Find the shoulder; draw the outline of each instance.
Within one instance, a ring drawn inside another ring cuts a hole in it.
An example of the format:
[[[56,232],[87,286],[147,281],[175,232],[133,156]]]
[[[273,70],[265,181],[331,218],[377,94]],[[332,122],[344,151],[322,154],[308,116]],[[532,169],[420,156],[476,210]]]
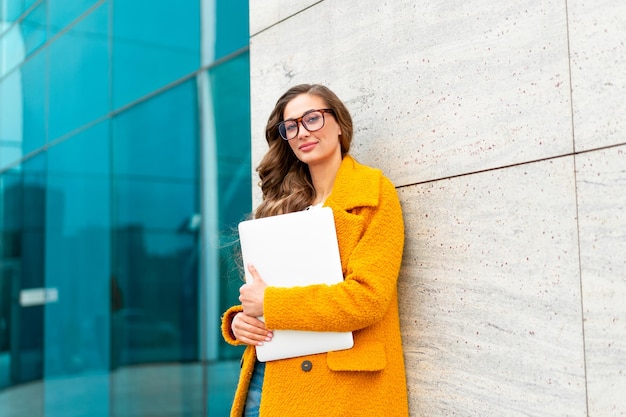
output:
[[[350,155],[346,155],[343,159],[340,168],[340,173],[342,170],[346,174],[353,176],[361,177],[362,179],[366,178],[377,179],[383,176],[383,174],[381,170],[358,162],[355,158]]]
[[[346,155],[343,159],[335,181],[330,199],[339,205],[346,209],[362,206],[376,206],[379,204],[381,197],[391,193],[395,194],[395,187],[380,169],[375,168],[362,164],[357,161],[350,155]]]

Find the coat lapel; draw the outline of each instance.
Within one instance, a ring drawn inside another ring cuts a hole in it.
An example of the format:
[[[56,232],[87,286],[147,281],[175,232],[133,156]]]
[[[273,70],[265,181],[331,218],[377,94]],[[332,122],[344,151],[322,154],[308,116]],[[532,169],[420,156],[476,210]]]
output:
[[[380,180],[382,175],[381,171],[360,164],[347,154],[342,161],[333,186],[333,191],[326,201],[325,205],[332,208],[334,215],[343,273],[346,274],[349,257],[360,240],[365,228],[366,220],[362,214],[361,208],[378,206],[380,192]]]

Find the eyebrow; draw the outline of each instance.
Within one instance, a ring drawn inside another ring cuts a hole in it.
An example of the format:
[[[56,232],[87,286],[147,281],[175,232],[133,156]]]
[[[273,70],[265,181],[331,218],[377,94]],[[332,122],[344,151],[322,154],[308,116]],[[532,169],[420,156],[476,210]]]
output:
[[[311,108],[302,113],[300,116],[296,117],[295,117],[284,119],[284,121],[293,121],[299,118],[312,111],[316,111],[318,109],[312,108]]]

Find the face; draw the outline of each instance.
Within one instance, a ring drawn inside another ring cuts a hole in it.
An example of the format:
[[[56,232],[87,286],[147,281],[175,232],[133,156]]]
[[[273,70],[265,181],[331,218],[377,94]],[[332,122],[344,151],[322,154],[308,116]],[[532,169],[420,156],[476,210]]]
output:
[[[298,159],[310,166],[324,164],[335,164],[341,161],[341,147],[339,139],[341,132],[340,128],[333,114],[329,113],[323,114],[324,120],[324,125],[321,129],[314,132],[307,131],[300,122],[298,126],[298,133],[296,137],[288,141],[289,145]],[[315,110],[328,108],[327,104],[320,97],[310,94],[301,94],[290,101],[286,106],[284,110],[283,119],[296,119],[302,116],[306,112],[310,110]]]

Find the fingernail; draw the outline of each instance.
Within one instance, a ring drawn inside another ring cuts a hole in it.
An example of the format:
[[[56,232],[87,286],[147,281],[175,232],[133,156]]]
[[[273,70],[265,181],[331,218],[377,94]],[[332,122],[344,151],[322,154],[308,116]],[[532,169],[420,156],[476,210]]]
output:
[[[259,342],[258,341],[257,346],[262,346],[263,344],[263,342]]]

